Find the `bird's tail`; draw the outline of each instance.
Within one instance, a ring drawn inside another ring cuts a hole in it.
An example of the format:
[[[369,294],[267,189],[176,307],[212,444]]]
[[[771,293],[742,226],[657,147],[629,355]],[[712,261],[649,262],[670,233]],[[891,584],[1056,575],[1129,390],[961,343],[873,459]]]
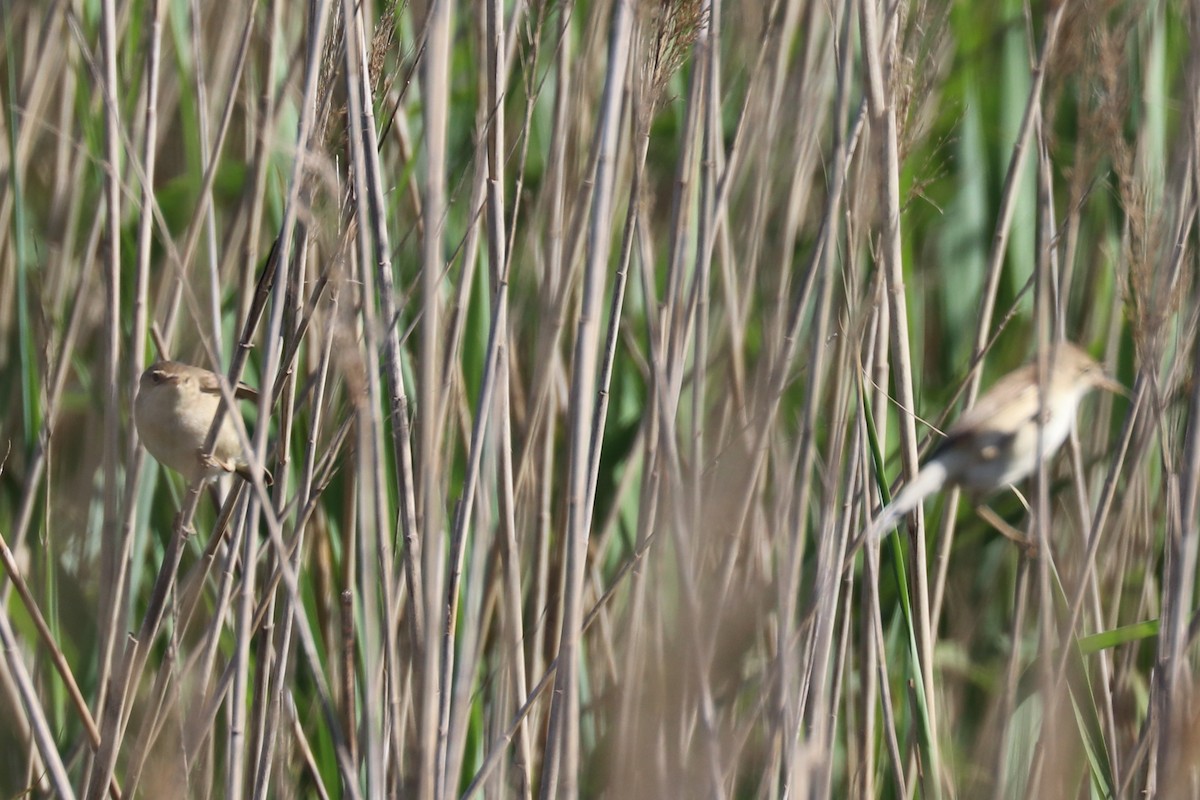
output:
[[[915,478],[903,487],[886,507],[881,512],[864,537],[865,542],[873,543],[883,538],[901,518],[913,510],[929,495],[939,490],[945,485],[949,472],[940,459],[933,459],[922,467]]]

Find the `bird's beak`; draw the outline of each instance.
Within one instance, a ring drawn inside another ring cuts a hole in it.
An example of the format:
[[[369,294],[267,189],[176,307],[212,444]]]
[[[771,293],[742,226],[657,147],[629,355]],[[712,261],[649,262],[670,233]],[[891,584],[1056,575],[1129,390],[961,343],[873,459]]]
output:
[[[1096,381],[1096,387],[1107,390],[1122,396],[1128,399],[1131,398],[1131,394],[1125,386],[1119,382],[1105,375],[1101,375]]]

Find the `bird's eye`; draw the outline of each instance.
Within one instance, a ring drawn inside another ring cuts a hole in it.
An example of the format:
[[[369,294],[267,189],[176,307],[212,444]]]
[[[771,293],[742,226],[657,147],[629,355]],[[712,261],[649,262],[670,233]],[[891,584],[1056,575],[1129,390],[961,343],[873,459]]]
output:
[[[156,384],[161,383],[165,375],[160,371],[156,370],[151,373],[151,377],[152,381]]]

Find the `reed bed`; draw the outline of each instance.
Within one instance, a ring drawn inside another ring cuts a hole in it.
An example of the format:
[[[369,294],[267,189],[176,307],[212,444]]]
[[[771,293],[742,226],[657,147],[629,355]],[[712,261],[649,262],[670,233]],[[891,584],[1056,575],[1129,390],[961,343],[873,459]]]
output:
[[[1078,0],[1039,3],[657,0],[444,2],[0,0],[0,536],[0,797],[879,797],[1191,797],[1200,795],[1195,654],[1200,507],[1200,408],[1196,218],[1200,148],[1200,19],[1188,3]],[[1023,491],[980,499],[946,491],[879,547],[852,547],[880,503],[981,388],[1060,337],[1082,344],[1130,391],[1086,401],[1068,446]],[[247,450],[276,480],[189,485],[141,450],[130,416],[138,375],[165,356],[205,366],[261,388],[258,405],[243,405]]]

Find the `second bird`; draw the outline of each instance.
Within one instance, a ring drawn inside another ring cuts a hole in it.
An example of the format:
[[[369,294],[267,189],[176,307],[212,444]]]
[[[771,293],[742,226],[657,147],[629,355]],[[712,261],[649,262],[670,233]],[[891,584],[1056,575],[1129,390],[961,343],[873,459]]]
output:
[[[879,539],[927,497],[950,483],[983,495],[1015,484],[1033,472],[1038,463],[1054,455],[1074,426],[1077,409],[1084,396],[1097,387],[1124,393],[1124,387],[1106,376],[1101,366],[1079,347],[1063,341],[1049,352],[1049,370],[1043,390],[1039,391],[1037,366],[1033,363],[1004,376],[958,419],[915,476],[882,511],[866,535],[867,542]],[[1039,426],[1039,410],[1045,413]]]

